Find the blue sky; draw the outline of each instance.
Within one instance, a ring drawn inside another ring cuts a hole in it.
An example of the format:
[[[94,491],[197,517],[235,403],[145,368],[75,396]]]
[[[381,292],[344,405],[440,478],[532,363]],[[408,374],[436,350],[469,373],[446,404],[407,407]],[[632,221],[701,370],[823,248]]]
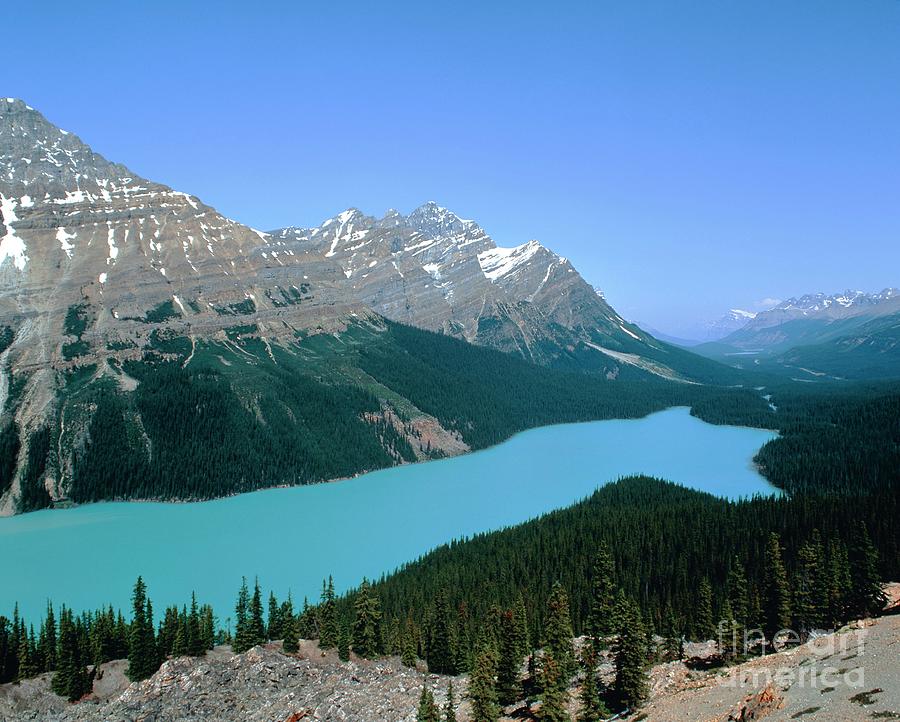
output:
[[[351,205],[378,216],[391,206],[406,212],[430,198],[480,222],[501,246],[536,238],[571,259],[625,316],[671,331],[734,306],[750,308],[762,299],[850,287],[872,290],[900,283],[900,8],[898,0],[697,2],[413,3],[157,2],[16,3],[4,9],[2,95],[19,96],[108,157],[147,177],[192,192],[227,215],[258,228],[314,224]]]

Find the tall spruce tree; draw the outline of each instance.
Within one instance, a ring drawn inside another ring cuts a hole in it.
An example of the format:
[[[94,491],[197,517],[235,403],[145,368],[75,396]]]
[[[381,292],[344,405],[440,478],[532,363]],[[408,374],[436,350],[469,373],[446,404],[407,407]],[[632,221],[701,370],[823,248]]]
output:
[[[281,613],[281,608],[274,593],[270,592],[268,600],[268,613],[266,633],[267,639],[271,641],[282,639],[283,633],[283,629]]]
[[[789,628],[792,620],[788,580],[782,557],[782,553],[779,534],[772,532],[769,537],[766,548],[765,561],[764,590],[765,594],[764,609],[763,631],[768,641],[773,642],[778,632]]]
[[[401,662],[405,667],[415,668],[418,657],[418,635],[414,624],[411,618],[408,618],[403,633],[402,641]]]
[[[566,709],[568,695],[566,674],[551,650],[546,649],[541,659],[540,672],[541,704],[536,717],[542,722],[569,722],[570,718]]]
[[[381,612],[379,599],[377,595],[372,589],[367,579],[364,578],[359,588],[354,605],[355,617],[352,635],[353,650],[362,657],[372,659],[381,652]]]
[[[502,612],[499,618],[498,645],[497,692],[499,704],[506,706],[519,699],[521,693],[520,670],[523,659],[520,652],[521,643],[516,634],[516,624],[514,614],[512,610]]]
[[[828,593],[827,604],[827,625],[833,628],[837,628],[848,619],[848,614],[850,590],[852,582],[847,549],[840,539],[833,539],[829,542],[826,573]]]
[[[139,681],[152,675],[158,668],[160,659],[157,651],[152,616],[152,606],[147,594],[147,590],[143,579],[139,575],[134,588],[132,597],[133,607],[133,615],[129,633],[128,676],[131,681]]]
[[[439,591],[435,599],[431,619],[427,649],[427,660],[429,672],[436,674],[456,674],[452,622],[450,610],[444,591]]]
[[[62,606],[60,613],[58,661],[57,669],[51,682],[53,691],[71,701],[76,701],[90,691],[91,686],[86,667],[85,652],[82,646],[81,635],[71,610]]]
[[[250,604],[249,624],[250,630],[250,641],[252,646],[264,644],[266,640],[266,626],[264,622],[262,596],[258,580],[256,578],[254,586],[254,592]]]
[[[482,647],[476,655],[474,660],[468,688],[468,698],[470,702],[472,722],[496,722],[501,714],[497,699],[495,686],[496,660],[493,650],[488,647]]]
[[[878,553],[871,541],[865,522],[858,521],[854,526],[849,548],[849,558],[851,573],[851,585],[848,602],[849,612],[852,617],[867,617],[881,613],[888,599],[884,593],[878,569]]]
[[[288,598],[282,603],[281,610],[282,642],[283,650],[287,653],[291,654],[296,653],[299,649],[298,627],[299,627],[298,621],[294,614],[292,599],[289,593]]]
[[[579,722],[597,722],[610,716],[610,713],[601,699],[597,673],[597,653],[593,645],[587,644],[582,648],[581,659],[583,674],[583,679],[580,692],[581,709],[578,718]]]
[[[706,641],[714,638],[717,630],[713,616],[712,601],[712,589],[708,577],[703,577],[700,581],[697,593],[696,605],[694,609],[693,634],[698,641]]]
[[[605,541],[601,541],[593,561],[591,576],[590,601],[589,612],[585,629],[595,645],[599,649],[603,637],[614,633],[615,627],[613,616],[616,586],[614,561],[609,548]]]
[[[614,663],[616,673],[614,686],[617,699],[624,708],[635,709],[643,703],[648,694],[647,675],[647,658],[646,635],[637,606],[632,601],[626,601],[619,612],[620,628],[613,647]]]
[[[323,589],[318,613],[319,645],[321,649],[331,649],[336,647],[338,640],[339,628],[333,579],[330,575],[327,582],[323,581]]]
[[[801,546],[797,554],[797,569],[794,576],[793,591],[793,601],[794,625],[804,640],[811,630],[823,626],[823,609],[826,599],[822,597],[822,583],[824,555],[820,538],[817,531],[813,536]]]
[[[556,582],[553,586],[548,601],[546,617],[544,625],[544,647],[552,656],[563,684],[567,684],[575,670],[575,663],[573,647],[573,635],[571,618],[567,593],[560,583]]]
[[[250,649],[255,644],[250,615],[250,596],[246,578],[242,578],[241,586],[239,590],[238,597],[235,608],[235,632],[232,646],[235,653],[242,653]]]

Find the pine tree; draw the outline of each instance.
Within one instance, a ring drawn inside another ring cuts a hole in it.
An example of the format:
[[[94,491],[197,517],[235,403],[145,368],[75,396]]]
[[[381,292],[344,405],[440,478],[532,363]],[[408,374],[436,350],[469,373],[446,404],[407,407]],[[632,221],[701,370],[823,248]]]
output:
[[[338,641],[339,631],[333,578],[329,576],[327,583],[323,581],[323,588],[319,613],[319,647],[324,650],[335,648]]]
[[[633,709],[641,705],[648,695],[647,684],[646,633],[642,626],[639,610],[633,602],[626,602],[620,613],[621,625],[613,647],[614,661],[616,673],[615,686],[616,696],[623,707]]]
[[[52,604],[48,602],[46,617],[41,630],[41,654],[43,666],[43,671],[52,671],[56,669],[57,659],[57,631],[55,618]]]
[[[593,562],[591,577],[591,591],[589,612],[585,630],[595,645],[599,650],[603,637],[612,634],[615,630],[613,612],[615,604],[615,570],[613,557],[605,541],[601,541]]]
[[[521,687],[519,676],[522,660],[520,655],[521,641],[517,638],[515,617],[512,611],[508,610],[501,614],[499,620],[498,644],[497,692],[499,704],[506,706],[513,703],[520,697]]]
[[[287,600],[282,603],[281,610],[282,638],[282,644],[284,652],[291,654],[296,653],[299,649],[298,629],[299,624],[293,613],[293,603],[289,593]]]
[[[453,633],[451,627],[450,610],[443,591],[439,591],[436,597],[432,614],[427,649],[427,660],[429,672],[436,674],[456,674],[454,654]]]
[[[195,593],[192,592],[191,599],[191,607],[187,617],[187,653],[191,656],[198,657],[205,655],[206,649],[201,633],[201,621]]]
[[[827,584],[828,590],[827,613],[829,626],[837,628],[848,619],[848,612],[851,583],[851,575],[848,554],[846,548],[839,539],[832,539],[829,544],[829,549],[827,565]]]
[[[349,624],[345,618],[340,625],[340,629],[337,648],[338,654],[340,660],[346,662],[350,660],[351,632]]]
[[[242,577],[242,580],[235,608],[235,632],[232,646],[235,653],[242,653],[250,649],[254,644],[254,639],[250,617],[250,599],[249,590],[247,585],[246,578]]]
[[[514,617],[515,639],[516,650],[520,659],[524,659],[527,656],[531,649],[529,641],[528,624],[528,617],[524,599],[521,593],[519,592],[514,610]]]
[[[472,659],[472,648],[468,607],[463,601],[457,608],[456,623],[456,638],[455,651],[453,663],[455,674],[464,674],[470,670]],[[527,641],[527,628],[524,635]]]
[[[563,685],[566,685],[574,672],[575,665],[574,654],[572,645],[573,633],[567,593],[560,583],[556,582],[552,588],[548,603],[546,619],[544,627],[544,647],[551,654],[556,665]]]
[[[204,650],[213,650],[215,646],[215,619],[212,607],[206,603],[201,609],[201,623],[200,634]]]
[[[448,684],[447,698],[445,704],[443,722],[457,722],[455,706],[454,690],[452,680]]]
[[[712,599],[712,590],[708,578],[704,577],[700,580],[697,595],[696,606],[694,610],[694,636],[700,641],[705,641],[714,638],[716,633],[716,626],[713,618]]]
[[[543,722],[569,722],[570,718],[566,710],[567,694],[567,683],[566,674],[556,659],[552,651],[547,648],[541,660],[540,686],[541,690],[541,706],[536,717]]]
[[[416,665],[418,657],[417,652],[417,635],[414,624],[411,618],[408,618],[406,624],[402,641],[402,646],[401,661],[404,666],[414,668]]]
[[[79,631],[71,610],[62,607],[60,614],[58,661],[57,670],[52,680],[51,685],[54,692],[65,697],[70,701],[76,701],[90,691],[91,685],[87,672],[84,656],[85,651],[82,647]]]
[[[585,644],[582,650],[581,659],[584,677],[581,688],[580,694],[581,710],[578,718],[580,722],[597,722],[608,717],[610,713],[601,700],[596,668],[597,664],[597,653],[592,644]]]
[[[494,653],[488,648],[482,648],[476,655],[469,683],[468,696],[471,707],[471,722],[496,722],[501,714],[497,701],[495,686],[496,663]]]
[[[152,615],[152,606],[147,594],[146,586],[139,575],[135,585],[132,598],[133,604],[133,616],[129,632],[128,676],[131,681],[138,681],[150,677],[159,667],[159,657],[156,646]]]
[[[851,573],[851,584],[848,602],[849,612],[852,617],[867,617],[878,614],[884,609],[887,599],[882,586],[878,568],[878,553],[871,541],[865,522],[859,521],[854,527],[849,548],[849,558]]]
[[[263,617],[263,608],[261,591],[258,580],[255,580],[254,591],[250,604],[249,616],[250,640],[252,646],[264,644],[266,640],[266,628]]]
[[[741,634],[750,622],[749,617],[749,599],[748,586],[745,569],[742,563],[736,558],[733,562],[729,571],[726,584],[727,588],[727,597],[731,607],[732,614]]]
[[[368,659],[376,657],[380,652],[380,646],[381,636],[380,632],[381,616],[380,603],[377,594],[372,590],[368,580],[364,578],[359,588],[354,605],[355,617],[352,636],[353,650],[359,655]]]
[[[423,686],[416,718],[417,722],[440,722],[440,713],[435,701],[432,691],[428,687],[424,682]]]
[[[268,640],[272,641],[282,639],[283,633],[281,613],[281,608],[273,592],[270,592],[268,603],[268,615],[266,635]]]
[[[764,583],[765,599],[763,631],[769,641],[773,642],[778,632],[789,628],[791,621],[790,593],[788,585],[788,580],[783,561],[779,536],[774,532],[770,534],[766,549],[765,564],[765,579]]]
[[[811,539],[802,545],[797,554],[797,569],[794,579],[793,589],[794,599],[793,609],[796,628],[804,640],[810,631],[823,625],[823,607],[826,599],[821,596],[821,578],[824,572],[822,568],[823,554],[821,541],[816,530]]]

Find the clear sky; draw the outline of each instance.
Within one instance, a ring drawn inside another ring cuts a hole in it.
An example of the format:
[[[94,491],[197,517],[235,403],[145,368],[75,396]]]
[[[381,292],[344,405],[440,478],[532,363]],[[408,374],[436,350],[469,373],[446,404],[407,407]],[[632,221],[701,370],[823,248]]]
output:
[[[501,246],[536,238],[564,255],[627,316],[670,331],[733,307],[751,308],[762,299],[852,288],[877,290],[900,281],[900,0],[756,0],[573,2],[217,2],[44,2],[7,3],[1,14],[3,66],[0,95],[19,96],[106,156],[145,176],[197,195],[229,216],[258,228],[315,224],[351,205],[378,216],[391,206],[406,212],[430,198],[482,224]]]

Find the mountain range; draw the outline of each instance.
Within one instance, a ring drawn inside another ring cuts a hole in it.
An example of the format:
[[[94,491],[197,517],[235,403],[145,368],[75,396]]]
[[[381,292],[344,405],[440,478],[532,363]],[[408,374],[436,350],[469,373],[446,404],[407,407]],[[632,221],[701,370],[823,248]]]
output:
[[[262,232],[225,217],[196,197],[142,177],[122,165],[108,161],[73,134],[55,126],[21,100],[0,99],[0,512],[9,513],[73,499],[195,497],[280,483],[332,478],[379,466],[459,451],[488,442],[488,434],[472,420],[477,403],[450,419],[445,402],[424,413],[425,400],[412,400],[374,377],[375,351],[409,360],[409,337],[392,324],[398,323],[507,353],[509,361],[449,347],[467,369],[481,362],[505,368],[516,358],[562,372],[587,371],[609,384],[641,378],[691,383],[730,374],[725,368],[668,345],[624,320],[567,260],[533,240],[513,248],[500,248],[478,224],[429,201],[407,215],[392,210],[379,219],[350,208],[314,228],[291,227]],[[205,434],[241,434],[247,457],[237,466],[222,463],[220,478],[235,477],[213,491],[205,490],[214,470],[191,482],[178,456],[215,408],[223,429],[208,428]],[[171,408],[199,393],[185,409],[181,438],[173,431]],[[124,448],[134,453],[136,469],[114,468]],[[453,369],[443,368],[436,383],[457,384]],[[551,419],[562,420],[588,412],[557,409]],[[356,436],[358,459],[341,451]],[[274,428],[291,451],[275,448]],[[508,373],[528,376],[533,371],[514,365]],[[522,413],[521,425],[536,421],[533,412]],[[559,377],[544,375],[540,383],[559,384]],[[311,439],[313,426],[323,435],[317,446]],[[244,468],[259,463],[248,481]],[[190,393],[178,399],[179,383]],[[300,437],[310,448],[296,449]]]
[[[764,363],[767,368],[784,370],[808,379],[818,377],[857,378],[900,377],[900,289],[888,288],[880,292],[848,291],[833,294],[815,293],[789,299],[768,310],[748,317],[740,327],[716,342],[696,346],[692,349],[711,358],[729,361],[751,358],[755,364]]]

